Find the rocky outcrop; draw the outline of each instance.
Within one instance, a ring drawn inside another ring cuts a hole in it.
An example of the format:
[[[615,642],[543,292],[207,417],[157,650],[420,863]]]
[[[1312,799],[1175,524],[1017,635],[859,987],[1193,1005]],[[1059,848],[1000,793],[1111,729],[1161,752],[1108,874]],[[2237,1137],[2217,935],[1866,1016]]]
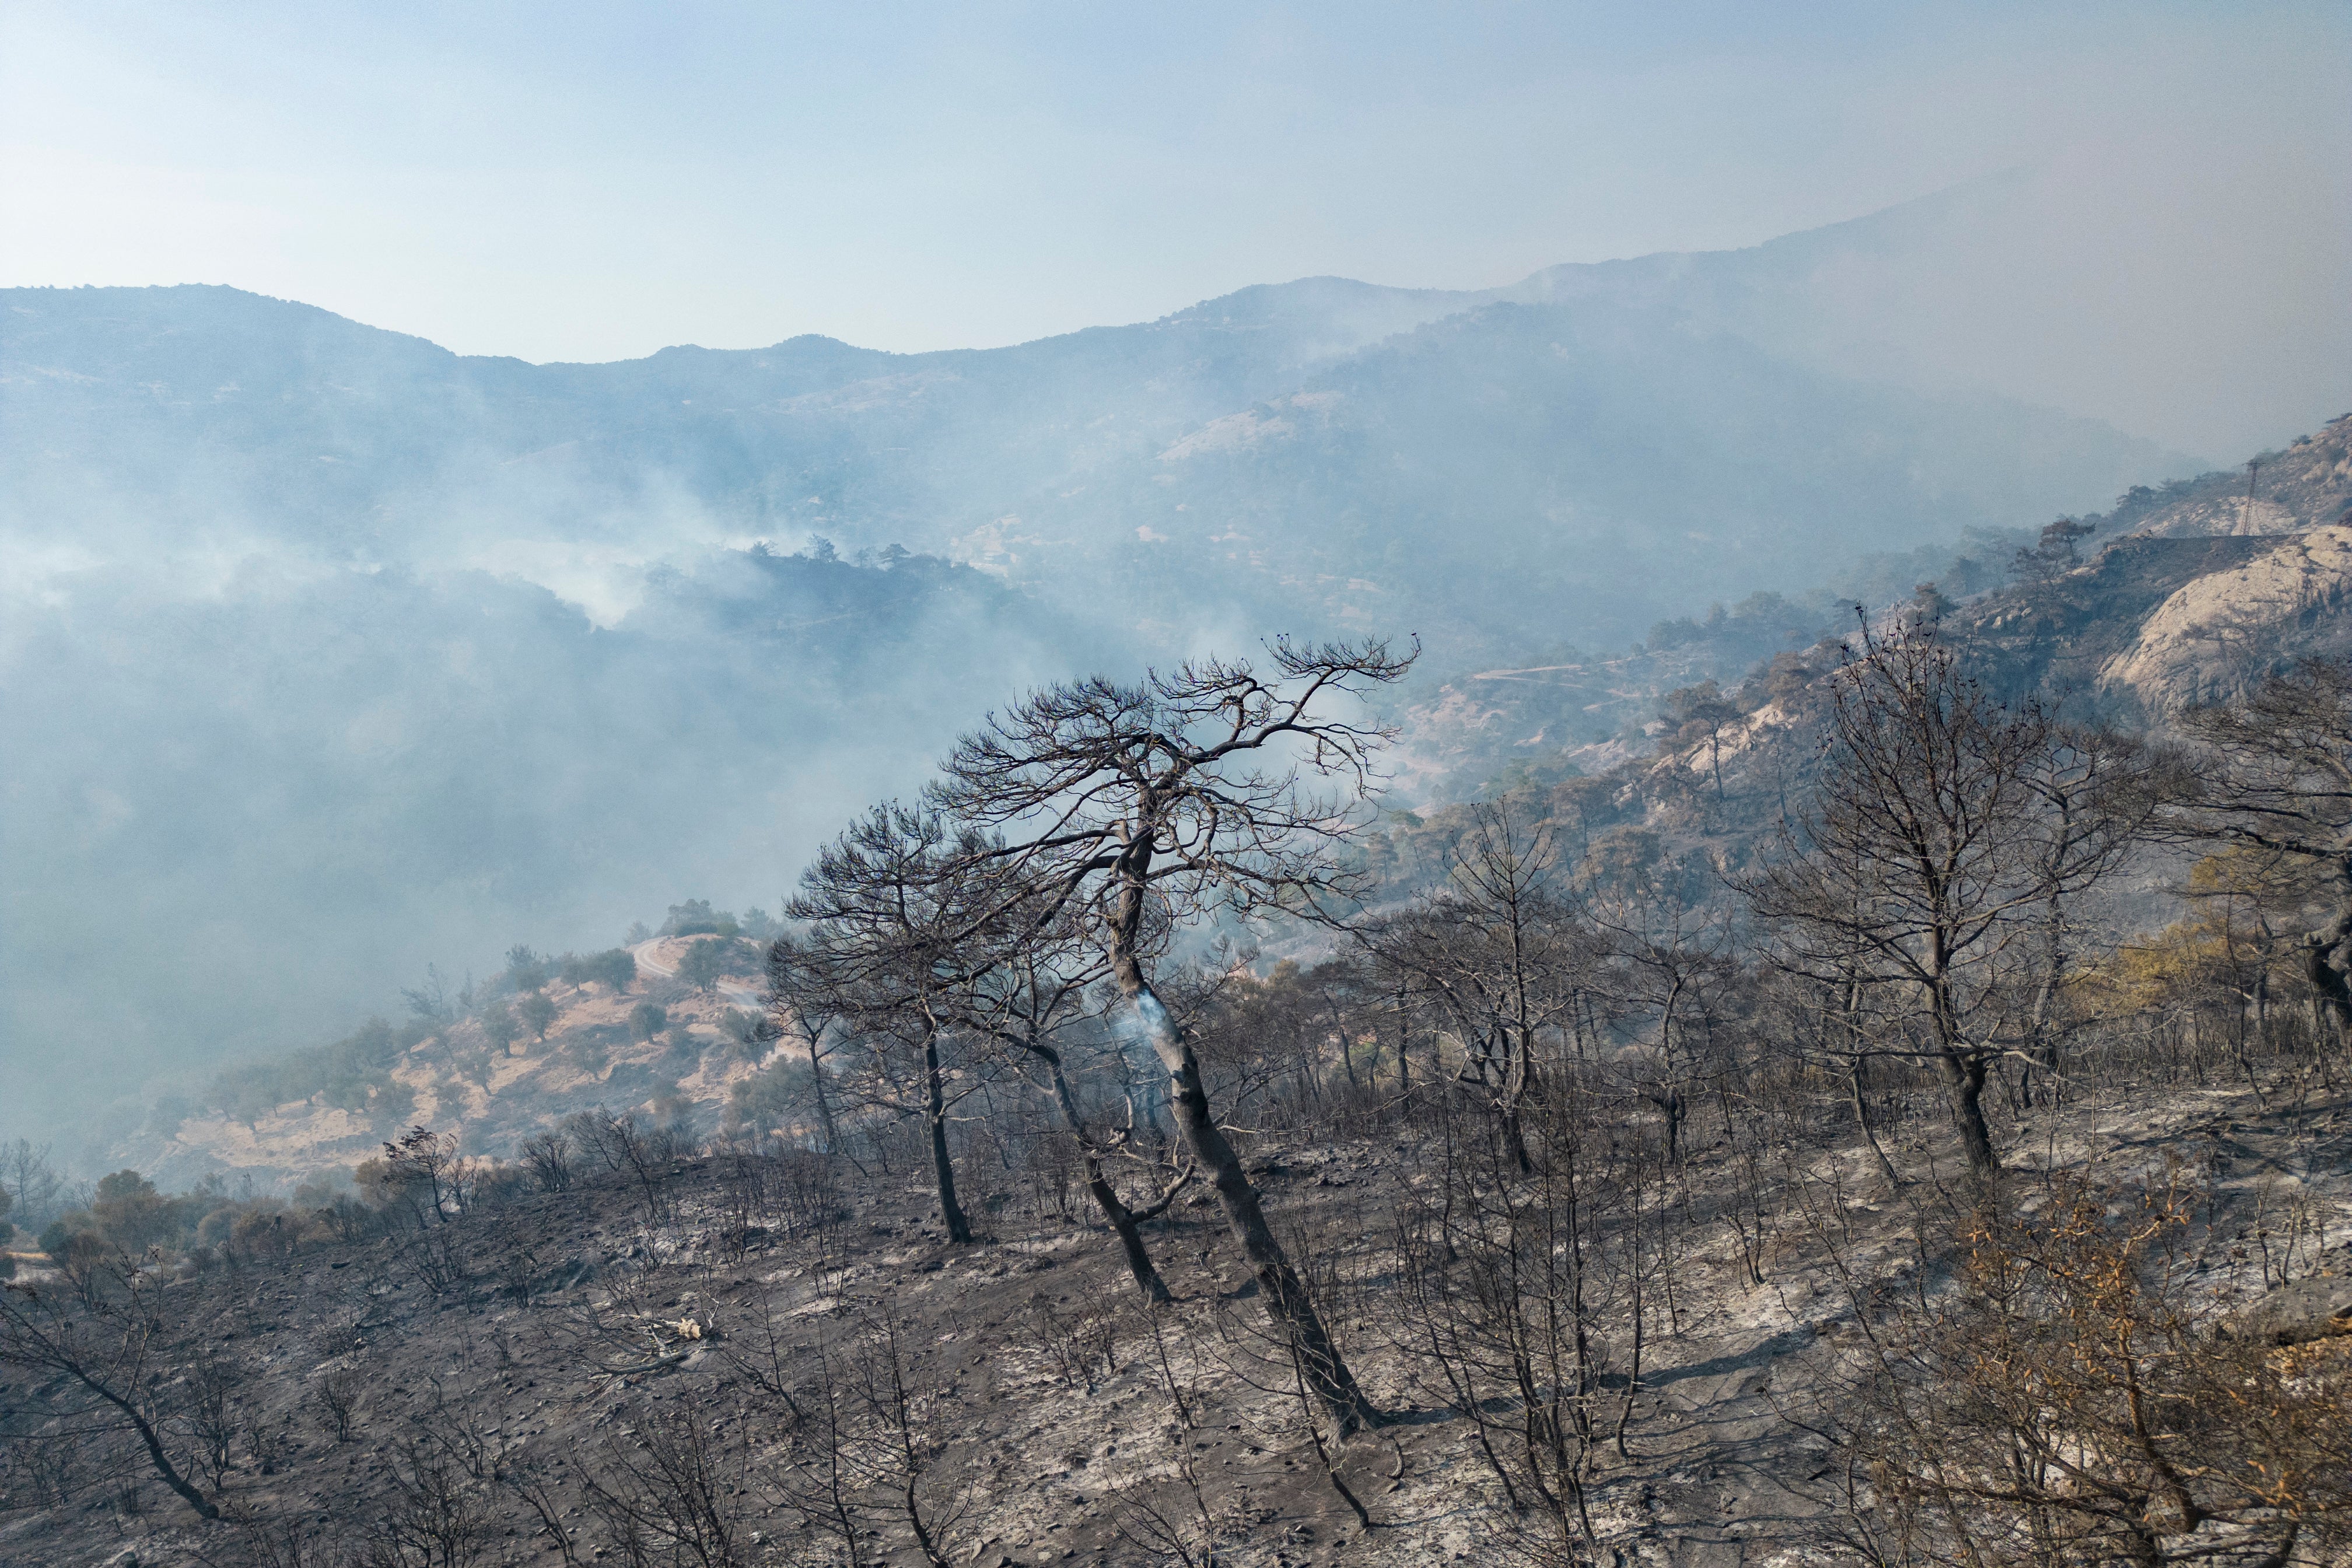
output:
[[[2225,1336],[2283,1346],[2352,1333],[2352,1278],[2324,1274],[2284,1285],[2225,1319],[2221,1326]]]
[[[2105,662],[2100,673],[2102,686],[2132,691],[2150,711],[2166,712],[2236,695],[2253,675],[2281,658],[2327,651],[2346,636],[2342,614],[2352,600],[2352,525],[2314,528],[2243,563],[2199,577],[2175,591],[2142,622],[2136,640]]]

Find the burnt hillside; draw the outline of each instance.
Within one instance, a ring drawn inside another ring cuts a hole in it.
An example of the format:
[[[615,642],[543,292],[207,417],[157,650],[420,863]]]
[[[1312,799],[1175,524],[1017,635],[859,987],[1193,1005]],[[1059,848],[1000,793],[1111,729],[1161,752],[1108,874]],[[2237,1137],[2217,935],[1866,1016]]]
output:
[[[170,1452],[222,1518],[206,1523],[170,1493],[119,1424],[83,1418],[74,1443],[42,1442],[36,1415],[69,1394],[54,1372],[0,1370],[0,1404],[13,1432],[0,1489],[0,1557],[33,1568],[89,1563],[919,1563],[908,1497],[942,1562],[1001,1564],[1199,1563],[1273,1563],[1590,1561],[1670,1564],[1852,1560],[1888,1517],[1856,1481],[1831,1415],[1857,1415],[1854,1352],[1904,1332],[1970,1222],[1935,1117],[1898,1111],[1879,1129],[1904,1182],[1891,1186],[1834,1106],[1792,1084],[1696,1112],[1688,1157],[1611,1224],[1654,1236],[1655,1254],[1616,1249],[1589,1279],[1591,1451],[1570,1539],[1525,1495],[1524,1425],[1505,1366],[1451,1360],[1448,1335],[1477,1325],[1474,1304],[1431,1293],[1427,1256],[1465,1131],[1437,1108],[1366,1110],[1312,1136],[1254,1139],[1248,1160],[1391,1425],[1339,1444],[1318,1441],[1205,1196],[1188,1194],[1147,1228],[1177,1299],[1156,1311],[1135,1299],[1108,1236],[1044,1145],[971,1167],[981,1240],[951,1247],[903,1166],[736,1148],[662,1160],[641,1173],[604,1169],[592,1153],[561,1192],[487,1183],[438,1220],[397,1205],[334,1235],[259,1236],[137,1281]],[[2206,1053],[2107,1065],[2074,1101],[2002,1121],[2025,1202],[2061,1172],[2124,1185],[2181,1165],[2200,1205],[2181,1242],[2182,1302],[2206,1325],[2315,1270],[2346,1279],[2352,1105],[2281,1058]],[[1593,1158],[1596,1200],[1643,1162],[1638,1102]],[[28,1268],[16,1281],[53,1297],[78,1289],[73,1277]],[[2352,1302],[2342,1289],[2286,1310],[2297,1324]],[[1461,1376],[1493,1403],[1464,1408]]]

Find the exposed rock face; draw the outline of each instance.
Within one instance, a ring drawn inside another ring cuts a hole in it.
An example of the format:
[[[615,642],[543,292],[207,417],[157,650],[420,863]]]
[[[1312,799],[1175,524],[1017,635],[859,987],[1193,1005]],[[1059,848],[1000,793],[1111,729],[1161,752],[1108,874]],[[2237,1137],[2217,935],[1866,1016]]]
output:
[[[2338,617],[2352,597],[2352,526],[2335,525],[2294,536],[2250,562],[2201,576],[2177,590],[2143,622],[2136,641],[2106,662],[2100,673],[2103,686],[2131,689],[2150,710],[2167,712],[2233,695],[2273,656],[2318,652],[2345,636]]]
[[[2267,676],[2305,657],[2339,658],[2352,649],[2352,414],[2239,468],[2126,493],[2106,522],[2120,528],[2088,563],[2042,582],[2027,577],[1976,603],[1949,625],[1977,647],[1996,685],[2007,693],[2052,695],[2095,689],[2152,719],[2242,695]]]

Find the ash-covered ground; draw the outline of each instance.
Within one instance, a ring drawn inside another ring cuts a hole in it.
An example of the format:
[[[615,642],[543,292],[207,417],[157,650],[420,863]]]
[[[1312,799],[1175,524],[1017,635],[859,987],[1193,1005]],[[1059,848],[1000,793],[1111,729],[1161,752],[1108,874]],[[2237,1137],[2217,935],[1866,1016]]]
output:
[[[1148,1309],[1082,1193],[971,1161],[965,1175],[983,1239],[949,1247],[922,1173],[800,1153],[705,1152],[638,1174],[583,1165],[572,1184],[354,1240],[227,1253],[133,1281],[156,1331],[144,1363],[171,1458],[222,1516],[207,1522],[167,1489],[116,1411],[93,1410],[70,1445],[35,1419],[72,1380],[7,1368],[12,1444],[0,1559],[29,1568],[105,1563],[1792,1563],[1860,1561],[1852,1466],[1835,1419],[1849,1363],[1886,1318],[1885,1289],[1927,1300],[1947,1290],[1979,1201],[2029,1213],[2067,1174],[2120,1192],[2190,1182],[2201,1205],[2182,1256],[2206,1332],[2273,1300],[2315,1321],[2352,1297],[2352,1099],[2304,1066],[2266,1063],[2240,1078],[2025,1111],[2001,1126],[2011,1173],[1990,1201],[1963,1184],[1948,1131],[1929,1117],[1882,1130],[1899,1187],[1850,1128],[1759,1147],[1735,1109],[1692,1114],[1683,1160],[1657,1193],[1662,1248],[1638,1292],[1594,1284],[1579,1496],[1547,1508],[1512,1453],[1543,1401],[1489,1396],[1465,1411],[1441,1342],[1460,1321],[1436,1310],[1409,1238],[1447,1191],[1460,1130],[1413,1116],[1321,1143],[1262,1142],[1248,1156],[1270,1212],[1384,1423],[1344,1436],[1308,1403],[1214,1204],[1192,1188],[1143,1230],[1176,1300]],[[75,1289],[68,1274],[27,1267],[16,1281],[56,1299]]]

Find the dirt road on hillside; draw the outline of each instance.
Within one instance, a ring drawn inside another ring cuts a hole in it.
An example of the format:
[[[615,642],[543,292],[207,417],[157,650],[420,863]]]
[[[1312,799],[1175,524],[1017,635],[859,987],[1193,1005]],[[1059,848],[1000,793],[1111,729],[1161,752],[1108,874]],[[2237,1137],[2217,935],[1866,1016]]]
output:
[[[690,939],[656,938],[632,946],[629,950],[640,969],[662,978],[671,978],[677,974],[677,964],[663,962],[656,952],[667,943]],[[757,1011],[765,1007],[764,1000],[759,993],[734,984],[723,982],[717,988],[720,998]]]

